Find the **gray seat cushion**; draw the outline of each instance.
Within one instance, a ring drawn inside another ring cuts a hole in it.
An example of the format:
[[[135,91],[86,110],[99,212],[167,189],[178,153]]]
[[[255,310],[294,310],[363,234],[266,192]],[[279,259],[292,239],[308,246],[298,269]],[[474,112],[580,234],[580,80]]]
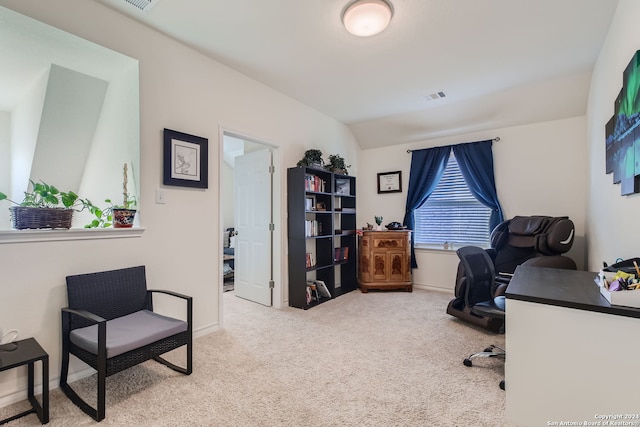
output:
[[[147,310],[143,310],[108,321],[106,325],[106,339],[107,359],[149,344],[187,330],[187,322],[164,316]],[[98,325],[92,325],[71,331],[70,338],[71,342],[89,352],[97,355],[98,347]]]

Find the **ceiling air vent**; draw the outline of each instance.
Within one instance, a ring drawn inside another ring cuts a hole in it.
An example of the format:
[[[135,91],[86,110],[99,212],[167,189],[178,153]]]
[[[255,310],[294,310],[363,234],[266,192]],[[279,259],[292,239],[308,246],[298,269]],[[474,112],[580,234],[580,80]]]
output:
[[[125,2],[130,4],[135,7],[145,12],[150,10],[159,0],[124,0]]]
[[[426,101],[431,101],[439,99],[446,97],[446,95],[444,92],[440,91],[440,92],[433,93],[425,96]]]
[[[101,0],[104,2],[120,9],[131,10],[135,7],[135,10],[140,11],[147,12],[151,10],[160,0]]]

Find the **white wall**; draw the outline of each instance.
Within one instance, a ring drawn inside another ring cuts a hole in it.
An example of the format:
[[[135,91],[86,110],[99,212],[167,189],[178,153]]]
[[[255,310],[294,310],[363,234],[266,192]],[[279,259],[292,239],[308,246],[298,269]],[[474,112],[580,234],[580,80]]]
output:
[[[360,164],[361,174],[358,178],[358,222],[363,225],[367,222],[373,223],[373,215],[383,215],[385,225],[390,221],[403,221],[408,186],[411,156],[406,149],[417,149],[490,139],[498,136],[501,140],[493,144],[495,177],[498,194],[506,219],[518,215],[543,215],[556,216],[567,215],[574,221],[576,228],[576,240],[569,254],[582,269],[586,264],[585,244],[585,218],[587,167],[585,120],[583,116],[574,118],[494,130],[414,143],[363,151]],[[418,250],[416,254],[418,269],[414,270],[414,284],[453,290],[458,259],[454,251],[434,250]],[[377,194],[376,173],[402,170],[402,193]]]
[[[19,328],[23,337],[34,336],[50,355],[51,386],[57,386],[60,362],[60,308],[66,305],[65,275],[143,264],[147,266],[149,287],[166,288],[194,296],[194,328],[200,333],[215,329],[219,323],[219,263],[211,261],[221,259],[219,153],[221,128],[279,145],[281,169],[294,165],[307,148],[318,147],[326,153],[342,153],[356,174],[359,149],[350,131],[342,124],[222,65],[96,2],[83,0],[59,0],[53,3],[34,0],[0,0],[0,4],[139,60],[140,70],[141,138],[140,202],[141,224],[146,230],[141,238],[80,241],[0,244],[0,261],[2,269],[0,308],[0,324],[6,329]],[[166,187],[166,204],[155,204],[155,190],[162,186],[162,132],[164,127],[209,138],[209,186],[207,190]],[[25,373],[13,371],[0,373],[0,405],[12,400],[24,398]],[[282,242],[286,242],[286,209],[276,221]],[[287,288],[286,278],[275,286]],[[276,268],[286,269],[284,258]],[[282,179],[279,183],[286,201]]]
[[[11,187],[10,193],[15,201],[21,201],[23,194],[27,189],[34,155],[36,147],[48,80],[49,68],[42,75],[40,79],[36,80],[30,90],[12,112],[11,135],[11,179],[9,180]]]
[[[85,165],[78,194],[102,207],[106,207],[105,199],[110,199],[116,205],[123,204],[123,165],[128,164],[128,179],[127,190],[130,195],[139,196],[140,164],[140,147],[135,143],[140,135],[139,100],[131,95],[139,92],[139,63],[132,61],[123,67],[121,75],[112,79],[109,83],[102,109],[92,141],[91,149]],[[82,226],[93,219],[86,211],[81,215],[74,215],[74,226]]]
[[[622,87],[623,71],[639,47],[637,42],[640,37],[640,28],[637,23],[640,13],[640,2],[632,0],[620,0],[607,37],[594,68],[587,113],[587,126],[588,148],[590,170],[589,181],[588,220],[589,266],[592,271],[602,267],[602,261],[612,263],[617,257],[628,258],[640,256],[638,217],[640,210],[640,195],[620,196],[620,184],[612,184],[612,174],[605,174],[605,125],[614,113],[613,109],[614,101]]]
[[[11,166],[10,159],[11,115],[9,112],[0,111],[0,182],[10,182]],[[3,227],[8,228],[10,223],[8,212],[0,211],[0,230]],[[11,190],[9,186],[8,188],[0,188],[0,192],[4,193],[11,199]],[[7,200],[0,203],[0,210],[6,208]]]

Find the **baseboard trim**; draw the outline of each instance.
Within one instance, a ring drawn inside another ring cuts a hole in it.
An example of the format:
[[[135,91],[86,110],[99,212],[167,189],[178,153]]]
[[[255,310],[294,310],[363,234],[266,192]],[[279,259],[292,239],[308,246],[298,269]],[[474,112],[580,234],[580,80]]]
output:
[[[413,287],[416,288],[422,289],[426,290],[435,291],[446,293],[453,295],[453,290],[451,289],[444,288],[427,285],[419,284],[415,284],[414,282]]]

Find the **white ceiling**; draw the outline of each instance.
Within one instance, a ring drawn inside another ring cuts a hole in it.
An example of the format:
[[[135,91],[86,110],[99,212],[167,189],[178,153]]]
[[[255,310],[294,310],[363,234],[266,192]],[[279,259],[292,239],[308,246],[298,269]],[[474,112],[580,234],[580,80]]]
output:
[[[577,116],[585,113],[591,72],[617,4],[617,0],[393,0],[394,14],[390,26],[380,34],[366,39],[349,35],[341,24],[340,15],[348,0],[154,0],[149,12],[141,12],[121,0],[99,0],[191,46],[238,71],[349,125],[363,149],[424,140],[443,136]],[[427,102],[425,96],[440,91],[445,92],[446,98]]]

